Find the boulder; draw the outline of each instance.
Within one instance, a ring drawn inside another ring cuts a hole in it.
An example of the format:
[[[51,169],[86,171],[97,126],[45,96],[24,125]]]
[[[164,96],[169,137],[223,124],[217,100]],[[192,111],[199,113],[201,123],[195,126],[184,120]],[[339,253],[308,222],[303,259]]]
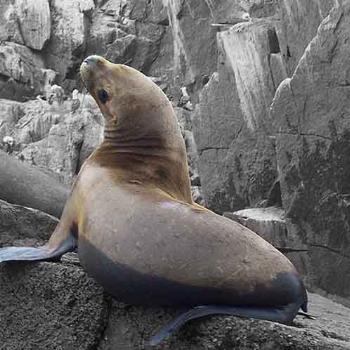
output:
[[[273,75],[271,71],[276,70],[276,64],[272,69],[270,63],[271,54],[279,55],[278,42],[273,24],[266,20],[259,20],[255,22],[238,24],[230,29],[218,33],[219,57],[218,72],[213,74],[208,82],[201,91],[193,122],[193,129],[198,151],[198,165],[204,196],[208,206],[218,212],[237,210],[243,207],[256,205],[267,198],[277,177],[274,143],[271,119],[268,116],[269,107],[279,82],[275,78],[282,79],[277,74]],[[247,62],[246,56],[251,57]]]
[[[287,233],[292,237],[296,236],[308,249],[308,275],[313,285],[323,289],[332,294],[337,294],[346,298],[350,298],[350,285],[347,280],[350,273],[349,192],[350,162],[349,157],[350,147],[350,124],[347,116],[349,112],[350,52],[348,41],[350,37],[350,1],[339,1],[337,5],[319,27],[317,35],[307,48],[292,78],[284,81],[279,87],[272,105],[271,116],[274,122],[277,136],[277,159],[283,206],[286,212]]]
[[[17,0],[16,5],[18,9],[17,15],[19,20],[20,31],[22,35],[24,44],[28,47],[37,50],[41,50],[49,39],[51,34],[51,20],[49,4],[49,0],[36,0],[35,2],[28,0]]]
[[[11,42],[0,42],[0,98],[5,98],[17,100],[24,100],[39,94],[44,88],[45,82],[44,63],[40,55],[34,52],[25,46]]]
[[[93,15],[87,46],[87,50],[88,54],[100,54],[115,63],[125,63],[134,67],[142,71],[147,74],[153,62],[158,56],[160,42],[164,33],[164,26],[161,24],[164,19],[164,11],[161,1],[157,1],[151,2],[143,0],[134,0],[122,3],[120,0],[98,3]]]
[[[64,80],[66,88],[71,88],[70,80],[74,80],[71,85],[76,86],[77,69],[80,64],[84,54],[89,26],[89,17],[95,6],[93,0],[50,0],[51,24],[51,36],[49,41],[42,51],[47,67],[52,69],[58,72],[57,81],[60,85]]]
[[[0,329],[0,336],[2,347],[7,350],[19,350],[24,348],[47,349],[96,349],[101,350],[124,349],[149,349],[148,340],[158,329],[181,311],[167,308],[146,308],[127,305],[114,301],[110,304],[109,299],[104,297],[102,290],[93,280],[89,278],[77,264],[68,260],[64,263],[37,263],[25,264],[21,263],[1,264],[0,269],[0,316],[7,326]],[[230,350],[234,348],[247,349],[276,349],[315,350],[319,349],[334,350],[344,350],[350,347],[350,332],[348,318],[350,310],[334,302],[314,294],[310,294],[310,311],[315,317],[314,321],[298,316],[291,327],[265,321],[243,319],[235,317],[217,316],[191,322],[176,334],[155,349],[193,350],[197,349]]]
[[[153,349],[186,350],[205,349],[218,350],[245,349],[249,350],[258,349],[271,349],[282,350],[286,349],[305,350],[315,350],[319,349],[340,350],[350,349],[350,342],[348,317],[350,310],[343,306],[314,294],[310,294],[310,312],[315,315],[316,320],[308,320],[298,316],[295,321],[294,326],[290,327],[266,321],[248,320],[235,317],[215,316],[191,322],[164,343]],[[113,301],[109,320],[104,335],[97,350],[128,349],[149,349],[148,338],[181,311],[159,308],[144,308],[124,305]]]
[[[18,9],[15,1],[8,0],[4,0],[0,2],[0,42],[5,41],[13,42],[24,45],[22,34],[20,28],[20,21],[18,17]]]
[[[337,2],[337,0],[310,0],[306,1],[290,0],[283,0],[279,2],[278,15],[279,21],[276,22],[276,28],[277,34],[280,44],[280,48],[284,58],[288,75],[291,77],[305,49],[309,43],[314,37],[321,22],[329,13],[332,8]]]
[[[9,153],[13,153],[19,158],[27,163],[47,169],[63,182],[70,185],[85,159],[87,158],[102,140],[102,119],[101,114],[96,104],[90,96],[85,96],[78,93],[78,97],[74,99],[69,98],[60,104],[56,101],[52,102],[38,99],[21,103],[4,100],[0,108],[0,145],[4,137],[11,136],[14,142],[14,146]],[[4,144],[2,149],[7,149]]]
[[[42,245],[48,241],[58,222],[58,219],[50,215],[35,209],[13,204],[0,200],[0,246],[11,246]]]
[[[2,140],[3,142],[4,137],[12,135],[13,130],[19,119],[23,117],[25,112],[22,104],[18,102],[5,99],[0,99],[0,144]]]
[[[70,349],[85,350],[92,349],[98,343],[106,321],[107,313],[107,306],[102,289],[77,266],[69,264],[41,263],[34,263],[30,264],[0,264],[0,317],[5,326],[0,329],[1,348],[8,350],[33,349],[41,350],[48,349],[57,350]]]
[[[49,39],[51,32],[51,21],[49,4],[49,0],[38,0],[34,2],[29,0],[23,0],[9,1],[6,0],[1,2],[0,7],[0,41],[9,41],[27,46],[28,47],[40,51]]]

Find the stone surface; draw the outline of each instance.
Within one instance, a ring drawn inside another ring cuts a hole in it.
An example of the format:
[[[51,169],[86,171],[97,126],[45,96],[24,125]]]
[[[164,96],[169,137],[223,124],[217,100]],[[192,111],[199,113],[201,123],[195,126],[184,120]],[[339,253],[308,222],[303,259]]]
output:
[[[178,314],[179,310],[130,306],[113,301],[107,322],[107,310],[110,302],[104,296],[100,287],[82,271],[75,260],[68,259],[63,263],[2,264],[0,268],[0,316],[7,326],[0,330],[1,349],[11,350],[28,349],[97,349],[101,350],[118,349],[149,349],[148,340],[159,328]],[[344,350],[350,348],[349,309],[315,294],[310,294],[310,312],[315,316],[315,320],[309,320],[299,316],[295,319],[294,328],[264,321],[249,320],[232,317],[218,316],[192,322],[156,349],[215,349],[228,350],[233,348],[248,349],[335,349]]]
[[[12,133],[15,126],[20,118],[24,116],[25,113],[22,104],[18,102],[4,99],[0,99],[0,141],[2,141],[5,136],[10,136]]]
[[[94,4],[93,0],[50,0],[51,22],[51,37],[48,43],[44,48],[43,53],[47,67],[52,69],[59,73],[57,80],[61,85],[66,79],[65,86],[70,87],[70,80],[75,79],[85,48],[86,42],[86,37],[88,30],[88,15],[94,8]],[[76,81],[72,84],[76,85]]]
[[[349,197],[350,189],[348,180],[350,175],[349,146],[350,125],[348,117],[349,111],[349,102],[350,52],[347,43],[350,36],[350,1],[339,1],[339,6],[331,12],[330,16],[323,21],[316,36],[306,50],[292,78],[284,81],[277,91],[272,108],[272,117],[276,123],[277,137],[277,157],[283,206],[286,211],[286,221],[289,235],[298,237],[308,250],[308,275],[313,284],[333,294],[350,298],[350,286],[346,279],[350,272]]]
[[[18,17],[18,10],[15,1],[10,1],[4,0],[0,2],[0,41],[8,41],[17,43],[23,45],[24,43],[20,29],[20,25]]]
[[[83,162],[91,153],[101,141],[102,137],[101,113],[91,97],[78,94],[76,99],[69,98],[60,104],[56,102],[51,103],[41,99],[34,100],[23,103],[4,101],[0,107],[0,141],[6,136],[12,136],[15,144],[13,154],[27,163],[48,169],[56,174],[62,182],[70,184]],[[79,104],[77,108],[73,108],[75,104]]]
[[[154,349],[194,350],[205,349],[219,349],[223,350],[240,349],[281,349],[293,349],[298,350],[315,349],[344,350],[350,348],[349,309],[346,308],[327,299],[314,294],[310,294],[310,312],[315,315],[316,320],[308,320],[298,316],[293,327],[289,327],[265,321],[249,320],[232,317],[217,316],[191,322],[164,343]],[[147,340],[165,323],[171,320],[180,311],[172,311],[168,309],[135,307],[113,302],[108,325],[98,349],[102,350],[123,349],[150,349]]]
[[[150,2],[143,0],[134,0],[125,2],[119,0],[103,2],[98,3],[92,18],[90,33],[87,44],[87,54],[101,54],[113,62],[118,63],[126,63],[148,74],[148,72],[153,62],[158,57],[160,42],[164,33],[164,26],[161,21],[164,20],[164,10],[161,1]]]
[[[9,1],[3,0],[0,4],[0,41],[9,41],[24,45],[36,50],[41,50],[50,37],[51,31],[51,20],[49,4],[48,0],[36,0],[35,2],[28,0],[21,0]]]
[[[20,26],[20,31],[22,35],[24,44],[28,47],[37,50],[41,50],[46,43],[50,37],[51,33],[51,20],[49,4],[49,0],[36,0],[35,2],[28,0],[16,0],[17,10],[18,8],[17,15],[19,20]]]
[[[279,41],[281,43],[280,48],[286,63],[286,69],[288,73],[288,77],[292,75],[306,47],[316,34],[320,23],[327,16],[337,0],[310,0],[306,1],[290,0],[280,0],[278,15],[279,21],[276,22],[276,29]]]
[[[0,245],[2,246],[12,246],[10,245],[21,246],[43,244],[47,242],[55,228],[58,222],[58,219],[38,210],[21,206],[8,203],[4,201],[0,200]]]
[[[277,176],[274,144],[273,139],[269,137],[272,133],[271,119],[267,117],[269,108],[278,82],[272,79],[270,64],[270,53],[278,54],[278,44],[274,41],[276,37],[273,26],[267,20],[259,20],[251,23],[240,24],[218,34],[218,42],[220,55],[218,65],[218,72],[213,74],[207,84],[202,89],[194,118],[194,134],[197,145],[199,159],[198,164],[204,196],[209,207],[219,212],[239,209],[246,206],[253,206],[267,198]],[[249,60],[244,59],[249,55]]]
[[[0,264],[0,318],[5,326],[0,329],[0,349],[7,350],[38,349],[68,350],[73,349],[86,350],[94,348],[98,342],[106,320],[106,304],[102,290],[92,279],[88,278],[81,268],[67,264],[41,263],[34,263],[30,264]]]
[[[43,60],[39,54],[35,53],[25,46],[9,42],[0,42],[0,98],[5,98],[19,100],[23,100],[34,96],[43,90],[45,82],[44,70],[45,66]]]

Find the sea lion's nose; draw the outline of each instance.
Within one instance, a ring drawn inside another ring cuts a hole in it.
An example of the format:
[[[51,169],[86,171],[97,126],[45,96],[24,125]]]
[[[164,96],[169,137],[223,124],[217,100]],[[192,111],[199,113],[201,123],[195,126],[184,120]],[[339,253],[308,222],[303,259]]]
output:
[[[102,62],[102,58],[100,56],[96,55],[93,55],[89,56],[82,62],[87,64],[90,65],[94,65],[100,62]]]

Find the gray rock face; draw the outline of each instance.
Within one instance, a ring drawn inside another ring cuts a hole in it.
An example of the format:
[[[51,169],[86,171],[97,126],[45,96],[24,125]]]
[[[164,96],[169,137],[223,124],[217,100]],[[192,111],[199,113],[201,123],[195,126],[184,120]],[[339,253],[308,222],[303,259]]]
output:
[[[0,315],[7,325],[0,330],[1,348],[15,350],[26,348],[45,349],[87,349],[96,348],[100,350],[125,349],[148,349],[148,338],[179,312],[175,310],[135,307],[113,302],[106,329],[102,334],[107,321],[106,307],[107,303],[100,288],[77,266],[69,264],[45,263],[28,264],[3,264],[0,269]],[[298,316],[294,327],[289,327],[264,321],[246,320],[233,317],[212,317],[206,320],[200,320],[193,322],[156,349],[214,349],[229,350],[233,348],[250,349],[286,349],[290,348],[303,350],[330,349],[346,350],[350,347],[348,316],[349,309],[316,295],[310,295],[311,312],[316,316],[316,320],[305,320]]]
[[[55,228],[58,222],[58,219],[38,210],[8,203],[4,201],[0,200],[0,246],[8,246],[13,245],[17,246],[34,245],[39,244],[41,245],[47,242]]]
[[[49,4],[49,0],[36,0],[35,3],[29,0],[21,0],[16,2],[18,10],[17,14],[20,24],[20,31],[22,35],[24,44],[28,47],[37,50],[41,50],[50,37],[51,31],[51,20]]]
[[[41,50],[50,37],[51,31],[51,20],[49,4],[48,0],[37,0],[35,3],[29,0],[18,0],[16,1],[2,1],[0,5],[0,30],[1,28],[0,40],[6,41],[10,41],[21,44],[36,50]]]
[[[297,316],[294,327],[289,327],[265,321],[247,320],[234,317],[217,316],[191,322],[165,343],[154,349],[171,349],[175,350],[216,349],[226,350],[237,349],[319,349],[349,349],[350,345],[348,317],[349,309],[326,299],[315,294],[310,294],[311,312],[316,316],[316,320],[307,320]],[[111,311],[109,321],[102,340],[98,348],[100,350],[111,350],[116,348],[125,349],[149,349],[147,339],[163,325],[174,317],[180,311],[157,308],[143,308],[128,306],[114,302]]]
[[[44,67],[44,63],[40,55],[31,51],[28,47],[10,42],[0,42],[0,54],[1,58],[0,63],[0,97],[5,98],[21,100],[37,94],[42,90],[45,83]]]
[[[218,41],[220,53],[218,72],[213,74],[201,93],[194,120],[194,135],[197,142],[199,157],[198,163],[204,195],[209,206],[219,212],[238,209],[248,205],[254,205],[266,198],[277,176],[274,143],[270,137],[271,121],[267,116],[269,106],[273,98],[275,87],[278,82],[273,80],[270,65],[270,54],[276,52],[269,41],[269,37],[275,33],[271,24],[264,21],[258,21],[254,23],[241,24],[238,30],[235,26],[218,34]],[[248,63],[241,55],[249,55],[250,59]]]
[[[116,1],[101,2],[97,4],[97,8],[93,15],[90,30],[90,35],[87,41],[87,52],[93,54],[102,54],[110,60],[117,63],[126,63],[148,74],[148,72],[153,62],[157,57],[159,53],[159,45],[164,33],[164,27],[162,23],[166,18],[163,6],[161,1],[150,2],[135,0],[124,2],[118,0]]]
[[[21,103],[3,100],[0,109],[0,142],[6,136],[11,136],[14,141],[13,154],[27,163],[51,170],[63,183],[71,184],[74,177],[78,172],[83,162],[97,146],[101,142],[102,136],[101,114],[97,106],[90,96],[79,95],[76,99],[68,99],[60,103],[53,101],[51,105],[46,100],[39,99]],[[77,109],[73,106],[77,104]]]
[[[106,318],[106,304],[101,288],[83,272],[81,268],[71,265],[48,263],[35,263],[33,264],[1,264],[0,269],[0,317],[6,325],[0,331],[1,349],[11,350],[30,349],[61,349],[75,349],[84,350],[92,349],[99,340]]]
[[[279,13],[278,17],[281,19],[276,24],[276,29],[280,44],[281,51],[285,60],[288,76],[292,75],[306,47],[316,34],[319,25],[324,18],[328,15],[330,10],[337,2],[337,0],[313,0],[301,2],[297,0],[284,0],[280,2]]]
[[[339,5],[321,25],[315,38],[307,48],[292,78],[284,81],[277,91],[272,108],[272,117],[276,123],[277,137],[277,157],[281,187],[283,205],[286,211],[287,228],[290,235],[296,235],[309,248],[308,261],[309,270],[308,274],[314,284],[332,293],[350,297],[350,286],[347,280],[350,270],[349,202],[348,204],[350,189],[348,180],[350,175],[349,148],[350,123],[346,116],[349,110],[349,102],[348,80],[350,72],[349,47],[346,43],[350,35],[350,1],[339,1]]]

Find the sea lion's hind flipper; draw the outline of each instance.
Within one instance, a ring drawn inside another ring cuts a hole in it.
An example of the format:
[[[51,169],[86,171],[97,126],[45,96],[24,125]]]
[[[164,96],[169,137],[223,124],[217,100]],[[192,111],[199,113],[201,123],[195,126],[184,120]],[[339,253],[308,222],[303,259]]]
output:
[[[35,261],[52,260],[59,257],[65,253],[74,250],[76,246],[76,242],[75,238],[70,234],[66,239],[60,242],[60,244],[55,247],[50,247],[47,245],[40,247],[6,247],[0,249],[0,262],[17,261]]]
[[[218,305],[198,306],[180,315],[166,325],[155,335],[150,340],[150,345],[157,345],[172,334],[186,323],[191,320],[211,315],[220,315],[218,314],[237,316],[259,319],[262,319],[280,323],[289,324],[294,318],[297,313],[300,306],[295,303],[292,303],[283,308],[262,308],[238,306],[226,306]]]

